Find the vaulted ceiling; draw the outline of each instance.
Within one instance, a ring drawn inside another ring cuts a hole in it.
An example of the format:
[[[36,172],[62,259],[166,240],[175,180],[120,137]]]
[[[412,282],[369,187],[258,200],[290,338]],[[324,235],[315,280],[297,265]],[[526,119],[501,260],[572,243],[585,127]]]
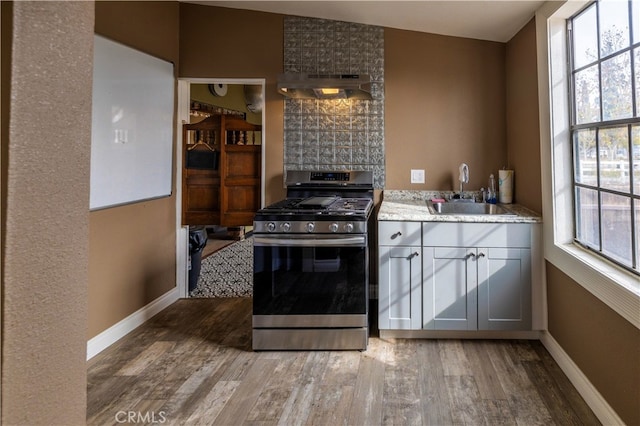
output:
[[[501,42],[508,42],[534,15],[536,10],[545,2],[529,0],[500,0],[496,1],[466,0],[369,1],[218,1],[196,0],[192,1],[182,0],[189,3],[251,10],[352,22],[445,35]]]

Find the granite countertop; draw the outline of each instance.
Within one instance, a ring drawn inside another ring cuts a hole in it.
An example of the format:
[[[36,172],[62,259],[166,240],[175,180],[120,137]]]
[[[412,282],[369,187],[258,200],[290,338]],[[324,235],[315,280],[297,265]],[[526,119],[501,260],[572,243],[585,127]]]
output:
[[[396,190],[384,190],[383,199],[377,215],[377,221],[410,221],[433,222],[464,222],[487,223],[541,223],[542,219],[539,214],[517,204],[500,204],[501,207],[514,215],[461,215],[433,214],[429,211],[427,200],[434,198],[442,198],[449,199],[452,193],[448,191],[418,191]],[[478,192],[464,192],[464,198],[478,197]]]

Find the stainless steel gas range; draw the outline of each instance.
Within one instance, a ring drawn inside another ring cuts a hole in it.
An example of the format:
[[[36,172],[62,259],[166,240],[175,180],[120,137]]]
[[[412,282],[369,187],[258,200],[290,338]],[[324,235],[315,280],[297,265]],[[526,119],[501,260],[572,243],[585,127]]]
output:
[[[368,309],[369,269],[368,224],[373,206],[373,177],[371,172],[359,171],[344,172],[288,171],[286,180],[287,198],[258,211],[254,219],[253,350],[366,350],[368,341]]]

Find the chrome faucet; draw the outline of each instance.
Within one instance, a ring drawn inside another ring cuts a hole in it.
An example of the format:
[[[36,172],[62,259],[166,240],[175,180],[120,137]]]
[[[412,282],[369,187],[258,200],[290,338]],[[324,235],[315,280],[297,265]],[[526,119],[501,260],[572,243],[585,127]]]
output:
[[[460,196],[462,199],[463,187],[464,184],[469,182],[469,169],[467,164],[466,163],[462,163],[459,168],[460,193]]]

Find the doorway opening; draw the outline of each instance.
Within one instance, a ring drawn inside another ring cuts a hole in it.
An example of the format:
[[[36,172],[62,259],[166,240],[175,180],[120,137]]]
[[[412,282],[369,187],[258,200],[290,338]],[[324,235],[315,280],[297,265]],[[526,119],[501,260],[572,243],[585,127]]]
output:
[[[201,272],[192,267],[199,267],[203,257],[240,241],[251,234],[254,214],[265,202],[265,162],[264,99],[265,79],[180,79],[178,83],[178,113],[176,166],[177,280],[180,297],[189,297],[194,284],[193,274]],[[197,252],[194,241],[200,245],[204,237],[207,243]],[[243,259],[242,262],[252,263],[252,259]],[[230,254],[234,250],[224,250]]]

